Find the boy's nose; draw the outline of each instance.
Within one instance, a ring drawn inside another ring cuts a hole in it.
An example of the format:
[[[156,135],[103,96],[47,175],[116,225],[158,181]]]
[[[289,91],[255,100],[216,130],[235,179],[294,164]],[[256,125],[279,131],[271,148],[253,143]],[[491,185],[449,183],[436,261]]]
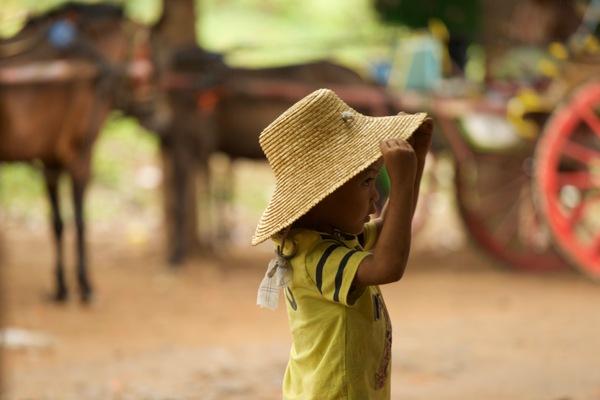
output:
[[[375,203],[379,200],[380,196],[379,191],[378,191],[376,186],[373,186],[371,196],[372,201]]]
[[[376,214],[378,213],[377,203],[374,201],[372,201],[370,205],[369,211],[369,215]]]

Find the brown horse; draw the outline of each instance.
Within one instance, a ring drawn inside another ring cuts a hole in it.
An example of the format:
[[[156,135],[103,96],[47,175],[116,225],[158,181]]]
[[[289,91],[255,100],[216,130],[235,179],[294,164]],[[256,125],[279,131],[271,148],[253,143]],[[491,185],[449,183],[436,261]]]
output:
[[[195,171],[206,173],[208,157],[215,152],[221,152],[232,158],[264,159],[258,143],[258,135],[271,121],[303,96],[321,87],[331,87],[356,110],[372,115],[382,115],[392,112],[393,102],[384,89],[370,83],[353,70],[328,61],[322,61],[274,68],[256,69],[229,68],[223,62],[219,55],[208,53],[198,48],[188,48],[176,53],[168,70],[163,73],[163,87],[167,88],[173,118],[163,133],[163,146],[168,147],[172,166],[170,173],[166,174],[166,181],[170,186],[167,213],[171,215],[171,226],[169,231],[170,261],[175,264],[181,262],[193,243],[188,238],[195,235],[196,208],[194,179]],[[232,195],[226,191],[217,202],[219,209]],[[230,187],[230,181],[225,186]]]
[[[383,88],[371,83],[353,70],[341,65],[326,61],[316,62],[264,69],[229,69],[224,80],[222,94],[216,112],[217,125],[216,146],[215,150],[222,152],[233,158],[263,159],[264,156],[258,144],[258,134],[279,115],[301,98],[318,88],[325,87],[333,89],[353,107],[359,111],[371,115],[386,115],[392,106],[391,99]]]
[[[66,300],[68,292],[63,269],[63,222],[61,217],[58,185],[61,174],[66,173],[71,179],[77,239],[77,275],[81,299],[85,302],[91,299],[92,289],[87,272],[84,214],[84,194],[90,178],[90,163],[93,146],[101,126],[111,108],[116,90],[127,77],[126,68],[130,53],[131,36],[135,31],[130,22],[126,20],[120,7],[109,5],[80,5],[68,3],[44,15],[31,19],[20,33],[13,38],[0,42],[0,162],[36,161],[41,164],[51,208],[56,254],[55,274],[56,286],[54,297],[57,301]]]

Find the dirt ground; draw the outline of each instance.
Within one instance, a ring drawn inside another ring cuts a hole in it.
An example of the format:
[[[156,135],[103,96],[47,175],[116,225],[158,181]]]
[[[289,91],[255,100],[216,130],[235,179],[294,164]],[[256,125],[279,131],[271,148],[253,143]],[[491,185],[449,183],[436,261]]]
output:
[[[74,283],[70,302],[60,306],[46,300],[52,286],[52,250],[43,225],[34,232],[18,225],[4,226],[0,248],[2,320],[5,343],[2,354],[3,399],[131,399],[268,400],[281,398],[280,389],[290,343],[284,306],[274,312],[255,307],[256,290],[272,252],[268,245],[250,249],[246,244],[257,216],[238,215],[239,224],[233,236],[237,244],[216,254],[194,258],[176,271],[166,265],[160,231],[154,221],[145,226],[128,223],[91,226],[89,241],[92,278],[97,292],[94,303],[86,307],[78,303]],[[393,345],[392,398],[409,400],[600,400],[600,286],[570,270],[541,275],[518,273],[500,267],[467,244],[446,191],[435,199],[424,229],[414,238],[410,264],[402,281],[383,288],[394,329]],[[17,328],[36,336],[24,339],[7,347],[6,331]],[[67,237],[68,276],[73,279],[73,238]],[[256,176],[256,168],[248,171]]]
[[[51,251],[43,235],[36,237],[10,232],[5,238],[2,270],[4,326],[29,330],[46,336],[44,344],[3,351],[4,399],[280,399],[280,386],[290,342],[285,311],[262,311],[254,305],[256,288],[270,254],[264,249],[234,248],[226,255],[201,257],[176,270],[168,269],[158,240],[135,249],[112,238],[94,238],[92,259],[93,277],[97,291],[96,301],[89,307],[79,305],[74,295],[70,302],[60,307],[45,300],[51,286]],[[524,399],[567,400],[600,399],[600,287],[571,271],[542,275],[516,273],[498,268],[469,247],[433,255],[417,243],[405,280],[383,288],[394,327],[392,388],[394,399]]]

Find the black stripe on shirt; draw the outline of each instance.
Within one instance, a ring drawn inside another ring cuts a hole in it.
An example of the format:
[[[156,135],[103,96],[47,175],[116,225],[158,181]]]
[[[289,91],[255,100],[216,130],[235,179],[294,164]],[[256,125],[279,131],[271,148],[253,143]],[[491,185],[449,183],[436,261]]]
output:
[[[357,239],[361,247],[364,248],[366,243],[366,236],[364,231],[357,235]]]
[[[320,235],[323,240],[333,240],[341,243],[340,239],[336,236],[329,234],[325,233],[321,233]]]
[[[316,272],[316,284],[319,291],[322,295],[322,281],[323,269],[326,262],[328,258],[331,254],[336,248],[341,247],[337,243],[331,245],[325,250],[320,259],[317,265]]]
[[[340,231],[340,232],[337,233],[341,236],[341,238],[347,241],[352,240],[354,240],[356,237],[356,235],[348,234]]]
[[[343,279],[343,272],[350,258],[353,254],[357,252],[356,250],[352,250],[345,255],[342,259],[335,278],[335,290],[333,300],[339,303],[339,294],[341,287]]]

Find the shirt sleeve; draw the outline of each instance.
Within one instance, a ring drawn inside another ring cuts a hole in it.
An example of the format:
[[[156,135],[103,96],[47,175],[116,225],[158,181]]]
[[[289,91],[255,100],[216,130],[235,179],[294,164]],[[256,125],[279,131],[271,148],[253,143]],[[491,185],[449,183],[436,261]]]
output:
[[[378,237],[378,231],[376,222],[374,220],[365,224],[361,236],[361,245],[365,251],[371,251],[375,245]]]
[[[371,253],[349,248],[338,242],[331,240],[325,240],[318,243],[312,250],[307,253],[305,263],[308,274],[315,285],[317,290],[328,300],[346,305],[351,305],[353,298],[349,298],[352,284],[358,268],[363,259],[372,254]]]

